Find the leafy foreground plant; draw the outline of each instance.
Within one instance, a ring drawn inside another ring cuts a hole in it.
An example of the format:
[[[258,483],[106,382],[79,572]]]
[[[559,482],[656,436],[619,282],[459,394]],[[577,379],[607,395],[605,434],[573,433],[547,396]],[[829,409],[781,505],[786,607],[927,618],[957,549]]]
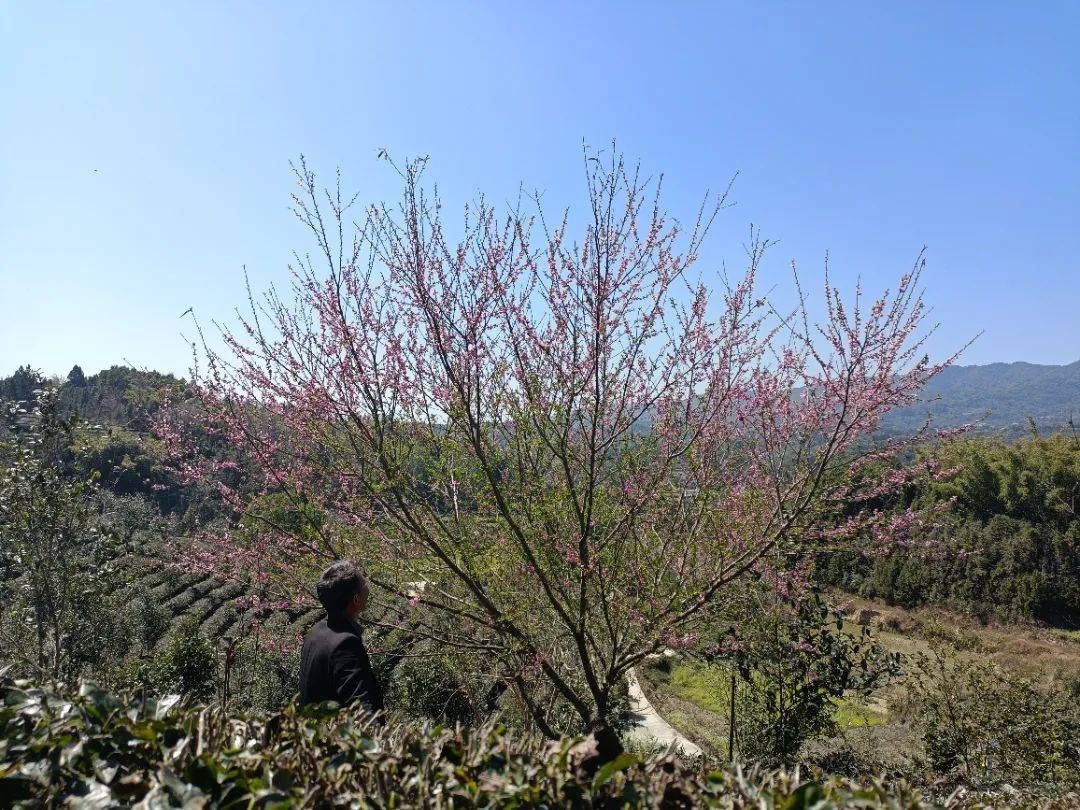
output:
[[[585,767],[595,748],[588,740],[566,737],[554,743],[515,738],[492,726],[470,732],[430,726],[401,726],[381,731],[363,716],[289,710],[265,717],[230,716],[215,708],[181,707],[175,697],[144,701],[114,696],[86,682],[69,698],[0,676],[0,806],[55,807],[68,802],[87,807],[415,807],[657,807],[922,807],[921,798],[907,786],[872,783],[861,787],[845,780],[805,781],[798,772],[689,769],[667,756],[624,755],[598,769]]]

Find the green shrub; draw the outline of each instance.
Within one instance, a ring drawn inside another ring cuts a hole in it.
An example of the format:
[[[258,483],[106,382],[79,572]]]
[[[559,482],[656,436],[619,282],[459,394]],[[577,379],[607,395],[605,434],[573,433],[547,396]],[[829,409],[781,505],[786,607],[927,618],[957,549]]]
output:
[[[829,736],[837,731],[837,701],[847,695],[867,695],[897,670],[897,658],[875,641],[865,626],[855,636],[844,630],[842,617],[817,595],[810,593],[792,602],[776,602],[766,593],[752,602],[736,634],[737,646],[716,656],[716,662],[729,661],[740,675],[736,693],[736,750],[740,758],[770,762],[792,762],[806,741]],[[725,694],[725,704],[731,693],[726,683],[715,690]]]
[[[1041,689],[1028,680],[986,663],[973,663],[933,650],[931,654],[914,657],[910,675],[910,710],[919,729],[929,766],[941,774],[957,774],[970,783],[1046,782],[1074,788],[1080,787],[1080,708],[1076,699],[1080,690],[1074,685],[1052,690]]]
[[[484,717],[485,711],[483,686],[477,678],[471,678],[456,668],[450,658],[433,655],[404,659],[395,667],[387,685],[387,704],[416,718],[424,718],[450,724],[476,725]]]
[[[213,644],[199,633],[197,620],[193,617],[186,617],[176,624],[160,648],[151,654],[145,654],[140,658],[130,660],[116,677],[117,683],[124,687],[137,689],[144,693],[174,694],[192,701],[206,701],[214,695],[217,684],[217,657]]]
[[[283,650],[265,649],[254,649],[250,644],[246,654],[251,663],[249,679],[246,683],[238,682],[236,693],[240,705],[259,710],[269,711],[278,709],[295,699],[299,686],[298,681],[300,648]]]
[[[130,650],[132,641],[132,628],[119,599],[105,591],[100,582],[71,596],[74,613],[71,630],[63,641],[63,648],[67,663],[65,673],[68,678],[93,674],[105,677]]]
[[[291,708],[265,717],[223,714],[219,709],[183,708],[170,699],[159,701],[115,697],[86,682],[73,698],[49,693],[0,676],[0,805],[33,808],[71,803],[99,807],[139,805],[147,807],[531,807],[809,807],[912,808],[924,806],[920,797],[906,785],[807,779],[796,773],[686,767],[669,757],[626,754],[598,769],[585,767],[591,750],[587,741],[569,738],[549,743],[511,736],[495,725],[468,732],[427,725],[379,729],[359,714],[317,708],[300,713]]]
[[[171,616],[163,607],[160,602],[150,597],[147,593],[143,592],[131,603],[129,610],[130,615],[129,620],[135,638],[145,652],[150,652],[166,633],[169,627]]]
[[[217,665],[215,650],[211,642],[200,634],[198,624],[194,617],[185,617],[174,628],[159,657],[159,685],[165,687],[160,691],[176,691],[183,696],[198,701],[207,700],[213,695]]]

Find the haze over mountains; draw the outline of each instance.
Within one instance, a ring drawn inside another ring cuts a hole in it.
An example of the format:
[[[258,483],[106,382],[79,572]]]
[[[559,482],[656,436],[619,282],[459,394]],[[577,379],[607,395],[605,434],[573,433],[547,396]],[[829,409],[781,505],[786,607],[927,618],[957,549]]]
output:
[[[932,414],[934,424],[940,427],[952,427],[975,422],[978,431],[1014,437],[1029,431],[1032,421],[1040,432],[1061,431],[1073,417],[1080,421],[1080,360],[1067,365],[1044,365],[1022,362],[950,367],[932,380],[925,390],[920,404],[891,413],[883,421],[882,432],[893,435],[910,433],[918,429],[928,412]]]
[[[885,435],[908,435],[920,429],[929,411],[936,427],[947,427],[974,424],[977,432],[1014,438],[1029,432],[1032,422],[1042,434],[1065,430],[1071,418],[1080,421],[1080,364],[1079,360],[1067,365],[1044,365],[1021,362],[949,367],[928,385],[919,404],[891,413],[883,421],[880,432]],[[115,367],[91,376],[68,382],[66,399],[86,418],[108,420],[125,412],[125,420],[133,418],[127,411],[144,396],[137,391],[147,392],[174,381],[173,376]],[[28,399],[35,385],[27,367],[10,377],[0,379],[0,401]]]

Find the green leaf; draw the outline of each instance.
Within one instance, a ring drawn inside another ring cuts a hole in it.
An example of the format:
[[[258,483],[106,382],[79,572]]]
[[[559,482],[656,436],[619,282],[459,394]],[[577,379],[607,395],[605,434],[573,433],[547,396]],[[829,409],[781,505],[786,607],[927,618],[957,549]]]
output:
[[[616,773],[627,769],[637,764],[641,761],[641,757],[632,753],[624,752],[601,767],[593,781],[594,788],[607,784]]]
[[[825,797],[819,784],[813,783],[804,783],[795,790],[780,807],[779,810],[807,810],[818,805],[818,803]]]
[[[69,797],[67,805],[75,810],[104,810],[116,806],[111,792],[107,786],[93,780],[86,780],[81,786],[83,792],[79,795]]]

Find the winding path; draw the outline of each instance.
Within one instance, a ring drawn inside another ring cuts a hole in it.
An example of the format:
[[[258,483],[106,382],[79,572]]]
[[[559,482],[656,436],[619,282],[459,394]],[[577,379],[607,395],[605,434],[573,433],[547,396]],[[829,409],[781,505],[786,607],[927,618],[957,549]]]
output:
[[[666,748],[673,747],[679,753],[688,757],[698,757],[703,754],[700,747],[680,733],[659,715],[642,690],[636,673],[632,668],[627,674],[628,690],[630,701],[632,726],[627,733],[630,738],[647,744],[658,744]]]

